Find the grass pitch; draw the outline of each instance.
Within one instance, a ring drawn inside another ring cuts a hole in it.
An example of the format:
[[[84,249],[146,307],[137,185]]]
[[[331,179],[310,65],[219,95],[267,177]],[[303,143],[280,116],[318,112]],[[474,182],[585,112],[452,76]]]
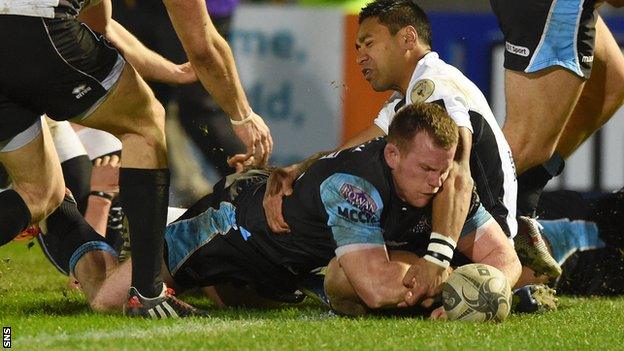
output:
[[[539,315],[513,315],[501,324],[485,323],[434,322],[418,318],[371,317],[356,319],[333,317],[319,305],[311,302],[295,307],[268,311],[235,309],[217,310],[205,299],[194,297],[184,297],[189,301],[212,312],[213,317],[208,319],[148,320],[127,319],[117,314],[105,315],[92,313],[81,294],[66,289],[67,278],[58,273],[45,259],[37,244],[31,247],[25,243],[12,243],[0,248],[0,326],[12,328],[12,348],[19,350],[202,350],[387,350],[552,350],[623,350],[624,336],[624,298],[560,298],[560,311]]]

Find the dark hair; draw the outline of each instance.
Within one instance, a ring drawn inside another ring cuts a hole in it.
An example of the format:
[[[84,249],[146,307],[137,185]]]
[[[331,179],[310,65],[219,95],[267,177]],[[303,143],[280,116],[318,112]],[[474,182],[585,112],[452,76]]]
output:
[[[459,137],[457,125],[442,107],[434,103],[416,103],[404,106],[395,116],[389,127],[387,141],[395,145],[402,151],[409,152],[413,139],[418,132],[424,131],[432,138],[436,146],[449,150],[458,143]]]
[[[387,27],[393,36],[401,29],[409,25],[413,26],[416,30],[420,40],[431,48],[431,30],[429,21],[424,11],[412,0],[376,0],[369,3],[361,9],[359,16],[359,25],[368,18],[377,18],[379,22]]]

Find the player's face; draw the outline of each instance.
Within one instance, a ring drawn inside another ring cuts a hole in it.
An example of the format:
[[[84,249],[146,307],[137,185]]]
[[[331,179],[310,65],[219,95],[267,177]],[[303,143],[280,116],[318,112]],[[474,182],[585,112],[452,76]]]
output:
[[[355,45],[357,53],[357,62],[365,79],[371,84],[372,88],[376,91],[396,90],[401,81],[400,73],[403,71],[404,51],[400,45],[399,34],[392,35],[387,27],[381,24],[377,18],[371,17],[363,21],[360,25]]]
[[[420,132],[414,138],[410,152],[401,152],[397,147],[392,144],[388,144],[385,154],[386,160],[391,168],[397,194],[400,198],[415,207],[425,207],[433,197],[440,189],[443,183],[447,178],[452,165],[456,147],[446,150],[435,145],[433,141],[426,132]],[[396,149],[396,155],[392,152],[392,148]]]

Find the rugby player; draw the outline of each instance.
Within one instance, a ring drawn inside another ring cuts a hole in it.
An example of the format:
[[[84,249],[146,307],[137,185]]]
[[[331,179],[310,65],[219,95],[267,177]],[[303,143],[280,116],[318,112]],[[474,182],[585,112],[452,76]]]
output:
[[[0,108],[2,112],[0,160],[5,166],[12,180],[13,188],[0,192],[0,245],[8,242],[30,224],[48,217],[48,225],[59,225],[64,230],[73,231],[85,238],[94,238],[98,236],[77,211],[75,202],[66,196],[57,155],[53,148],[48,129],[39,117],[44,113],[57,120],[71,119],[79,124],[111,132],[122,140],[124,164],[120,172],[121,199],[129,219],[134,247],[133,274],[130,299],[137,296],[155,298],[158,303],[177,310],[181,316],[200,313],[169,295],[159,273],[167,206],[169,181],[164,130],[164,111],[139,74],[147,78],[163,76],[184,83],[199,79],[230,117],[236,134],[247,146],[247,159],[253,155],[258,163],[265,163],[273,147],[269,131],[260,117],[253,113],[242,90],[229,47],[214,29],[202,0],[164,0],[171,18],[192,64],[172,65],[148,50],[110,17],[110,0],[96,1],[74,0],[48,1],[15,0],[0,8],[0,42],[4,50],[0,62]],[[120,49],[133,66],[126,64],[124,58],[102,37],[93,33],[91,29],[103,34]],[[149,311],[139,308],[128,308],[127,315],[145,315]]]
[[[411,265],[424,259],[441,266],[447,277],[451,260],[458,260],[464,255],[469,260],[490,264],[502,270],[513,286],[520,274],[520,264],[508,239],[498,224],[480,204],[474,191],[467,219],[458,242],[433,232],[431,226],[431,199],[440,188],[451,168],[458,141],[457,126],[441,107],[435,104],[421,103],[404,107],[392,122],[387,139],[382,138],[329,155],[317,161],[295,182],[293,195],[284,199],[285,215],[291,226],[291,235],[278,235],[270,230],[261,207],[268,172],[254,171],[228,176],[215,186],[214,192],[201,200],[167,228],[163,270],[171,276],[171,284],[184,289],[231,283],[238,287],[250,287],[257,295],[282,302],[299,288],[299,284],[320,268],[329,265],[325,287],[335,311],[351,315],[388,307],[407,306],[411,299],[411,290],[402,282]],[[118,267],[111,250],[100,243],[86,242],[63,262],[79,281],[92,307],[97,310],[118,309],[124,301],[124,293],[130,283],[130,270],[126,263]],[[130,303],[149,307],[151,317],[161,317],[172,312],[162,308],[153,308],[151,300],[136,296]],[[61,250],[72,250],[65,245],[69,233],[49,233],[57,237]],[[344,295],[346,284],[356,290],[354,295]],[[220,295],[224,302],[232,296]]]
[[[394,115],[402,106],[415,102],[434,102],[443,106],[460,128],[462,150],[444,188],[434,201],[433,227],[435,231],[456,239],[465,217],[473,178],[482,204],[498,222],[509,237],[514,237],[517,230],[516,211],[516,182],[511,152],[487,102],[479,88],[454,67],[447,64],[431,49],[431,29],[426,15],[420,7],[410,0],[375,0],[364,7],[359,16],[359,29],[355,46],[357,51],[357,62],[361,67],[363,75],[375,91],[386,91],[391,90],[395,92],[382,108],[373,124],[345,144],[342,148],[354,146],[376,137],[385,135]],[[272,229],[277,232],[288,230],[288,224],[280,213],[282,195],[291,193],[290,183],[304,170],[305,166],[292,166],[283,171],[275,172],[269,184],[264,208]],[[539,237],[539,231],[522,231],[522,236],[517,238],[518,246],[535,255],[522,255],[522,262],[554,277],[560,274],[560,269],[548,254]],[[414,265],[414,274],[407,280],[415,278],[415,295],[419,297],[441,271],[435,265]],[[543,246],[535,246],[536,241]],[[528,220],[522,217],[523,224]]]
[[[595,9],[604,2],[593,0],[568,0],[564,1],[538,0],[517,1],[513,0],[489,0],[505,38],[505,82],[506,116],[503,130],[512,150],[518,173],[518,210],[520,214],[533,215],[541,192],[548,181],[562,171],[565,161],[591,134],[609,120],[624,100],[624,57],[612,34]],[[623,6],[624,2],[620,0],[606,0],[615,7]]]

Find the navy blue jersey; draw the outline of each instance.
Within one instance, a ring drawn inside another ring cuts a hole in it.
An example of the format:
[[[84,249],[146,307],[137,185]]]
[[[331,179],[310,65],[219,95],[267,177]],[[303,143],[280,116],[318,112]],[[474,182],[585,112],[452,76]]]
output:
[[[255,246],[275,263],[287,267],[293,273],[307,273],[316,268],[324,266],[335,256],[343,253],[345,249],[356,249],[366,245],[387,245],[389,249],[399,249],[411,251],[422,255],[427,247],[431,230],[431,206],[415,208],[402,201],[395,192],[391,174],[382,154],[386,143],[383,137],[360,146],[331,154],[317,161],[295,182],[293,195],[284,198],[283,214],[291,229],[291,234],[273,234],[267,224],[262,206],[262,202],[267,176],[256,171],[245,174],[224,189],[219,201],[231,199],[236,209],[236,224],[248,243]],[[477,195],[473,191],[473,198],[467,222],[462,234],[473,231],[491,218],[479,203]]]

